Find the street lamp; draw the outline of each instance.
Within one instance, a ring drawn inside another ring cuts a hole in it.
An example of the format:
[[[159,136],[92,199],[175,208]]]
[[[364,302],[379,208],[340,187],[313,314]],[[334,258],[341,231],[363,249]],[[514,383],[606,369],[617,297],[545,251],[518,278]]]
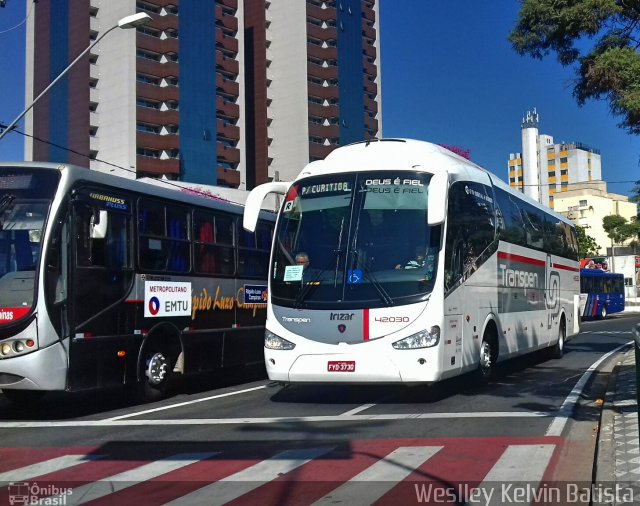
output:
[[[148,23],[153,19],[147,13],[137,13],[125,17],[119,20],[115,25],[111,27],[103,33],[71,62],[37,97],[33,100],[31,104],[14,119],[0,134],[1,140],[7,133],[13,129],[16,125],[53,86],[84,56],[103,38],[114,29],[119,28],[126,29],[139,27]]]

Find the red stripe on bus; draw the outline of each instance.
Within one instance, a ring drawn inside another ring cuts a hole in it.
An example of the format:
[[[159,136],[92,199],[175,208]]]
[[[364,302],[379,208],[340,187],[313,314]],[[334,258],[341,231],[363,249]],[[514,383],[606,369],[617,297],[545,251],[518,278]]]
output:
[[[509,260],[532,265],[543,266],[545,265],[545,261],[508,253],[504,252],[498,252],[498,258],[506,260]]]
[[[367,341],[369,340],[369,309],[364,309],[363,314],[363,338],[366,342]]]
[[[555,264],[554,262],[553,267],[555,268],[569,271],[574,272],[578,272],[579,270],[579,268],[569,266],[561,264]]]

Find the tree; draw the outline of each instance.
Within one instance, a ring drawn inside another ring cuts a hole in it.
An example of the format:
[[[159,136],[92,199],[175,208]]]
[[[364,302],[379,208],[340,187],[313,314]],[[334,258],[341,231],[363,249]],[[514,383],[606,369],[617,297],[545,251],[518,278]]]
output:
[[[579,253],[582,258],[586,258],[598,255],[599,248],[600,249],[595,240],[595,239],[587,234],[585,228],[580,226],[575,227],[578,243]]]
[[[635,186],[631,189],[631,193],[634,194],[628,199],[632,202],[634,202],[640,205],[640,180],[639,180],[635,182]]]
[[[634,134],[640,134],[640,56],[638,49],[640,42],[640,2],[636,0],[522,0],[516,26],[508,37],[514,48],[519,54],[541,59],[553,52],[562,66],[576,66],[576,79],[572,93],[580,106],[590,99],[606,99],[613,114],[623,118],[619,125]],[[593,44],[585,44],[586,39],[593,39]]]
[[[603,228],[611,240],[613,245],[622,243],[631,237],[632,233],[632,229],[626,218],[618,215],[611,215],[603,217]]]

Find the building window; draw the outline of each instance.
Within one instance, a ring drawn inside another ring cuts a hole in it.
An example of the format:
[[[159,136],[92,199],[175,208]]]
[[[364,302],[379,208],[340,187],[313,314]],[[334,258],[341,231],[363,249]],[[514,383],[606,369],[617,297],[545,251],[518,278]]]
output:
[[[560,159],[560,163],[567,163],[567,157],[561,157]]]
[[[587,200],[580,200],[579,203],[580,206],[587,206]]]
[[[560,171],[562,177],[563,176],[567,176],[568,174],[568,170],[566,169]]]
[[[548,172],[548,177],[551,178],[556,176],[555,171],[550,171],[552,172]]]

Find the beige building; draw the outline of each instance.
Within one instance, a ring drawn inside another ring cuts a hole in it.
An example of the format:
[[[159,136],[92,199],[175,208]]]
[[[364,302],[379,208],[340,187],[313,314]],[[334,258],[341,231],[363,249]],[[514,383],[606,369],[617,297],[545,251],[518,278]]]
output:
[[[508,163],[508,174],[510,187],[521,191],[530,197],[551,208],[556,209],[555,201],[565,194],[576,183],[601,180],[601,157],[599,151],[578,142],[564,143],[555,143],[552,136],[538,133],[539,116],[535,108],[528,112],[522,121],[522,153],[510,153]]]
[[[607,192],[606,181],[594,181],[589,183],[572,184],[568,189],[560,194],[556,194],[554,210],[570,219],[577,225],[584,227],[587,234],[594,238],[599,248],[598,253],[602,255],[606,255],[606,248],[612,246],[611,240],[603,229],[602,221],[605,216],[614,215],[619,215],[630,221],[637,213],[636,204],[629,201],[626,196]]]

